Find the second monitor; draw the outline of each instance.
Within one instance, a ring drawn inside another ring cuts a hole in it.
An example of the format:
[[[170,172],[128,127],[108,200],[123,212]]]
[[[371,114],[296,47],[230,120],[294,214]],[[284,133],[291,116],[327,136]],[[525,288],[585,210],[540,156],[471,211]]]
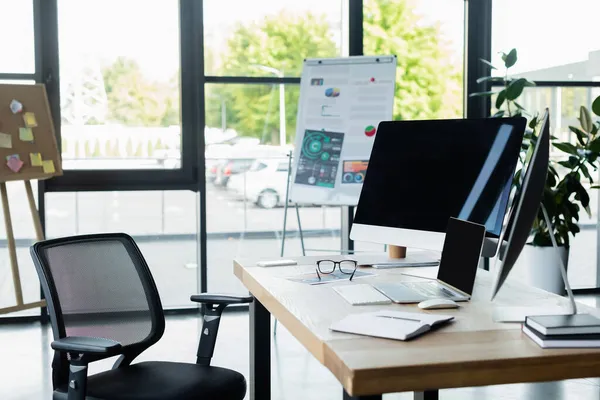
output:
[[[451,216],[485,225],[488,237],[499,238],[526,125],[526,118],[499,118],[420,121],[400,121],[382,122],[379,126],[362,189],[350,237],[355,240],[441,251],[446,223]],[[484,255],[491,258],[496,252],[495,246],[492,252],[488,249]]]

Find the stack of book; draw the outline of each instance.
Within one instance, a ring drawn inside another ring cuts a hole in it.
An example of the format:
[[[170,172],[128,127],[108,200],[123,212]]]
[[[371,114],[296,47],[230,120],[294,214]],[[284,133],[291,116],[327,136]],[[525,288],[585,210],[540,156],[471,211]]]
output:
[[[525,321],[522,327],[523,332],[542,348],[600,348],[600,319],[588,314],[577,314],[575,315],[557,315],[535,316],[528,316]]]

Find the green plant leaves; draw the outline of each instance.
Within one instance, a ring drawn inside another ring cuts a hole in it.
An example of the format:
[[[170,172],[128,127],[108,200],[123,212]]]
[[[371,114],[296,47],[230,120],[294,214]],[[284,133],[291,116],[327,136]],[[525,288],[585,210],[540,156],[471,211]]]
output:
[[[575,133],[579,143],[583,146],[585,146],[586,139],[588,136],[588,134],[580,129],[576,127],[572,126],[569,126],[569,128],[571,131],[571,132]]]
[[[585,106],[581,106],[580,109],[580,115],[579,119],[581,124],[582,129],[586,132],[591,132],[593,128],[593,123],[591,115],[589,111]]]
[[[495,118],[500,118],[504,116],[505,114],[505,110],[501,110],[497,111],[492,117]]]
[[[600,96],[599,96],[593,101],[592,106],[592,110],[595,115],[600,116]]]
[[[480,58],[480,61],[487,65],[492,69],[495,70],[497,69],[490,61],[483,59]]]
[[[562,143],[553,143],[554,147],[555,147],[564,152],[570,154],[574,155],[578,155],[577,148],[573,145],[570,143],[564,142],[560,142]]]
[[[496,91],[486,91],[484,92],[480,92],[472,93],[468,96],[471,97],[488,97],[493,95],[497,93]]]
[[[495,105],[498,110],[502,105],[506,99],[506,93],[507,93],[506,89],[504,89],[498,93],[498,96],[497,96]]]
[[[478,84],[486,82],[504,82],[504,78],[503,77],[487,76],[485,77],[481,77],[476,80],[476,81]]]
[[[502,59],[504,61],[506,69],[507,68],[509,68],[515,65],[517,61],[517,51],[514,47],[508,54],[504,53],[503,52]]]
[[[596,153],[600,152],[600,137],[599,137],[590,142],[588,146],[586,147],[591,151]]]
[[[531,82],[524,78],[520,78],[510,82],[510,83],[506,89],[506,98],[512,101],[517,99],[521,95],[523,91],[526,86],[535,86],[534,82]],[[520,105],[519,108],[524,109]]]

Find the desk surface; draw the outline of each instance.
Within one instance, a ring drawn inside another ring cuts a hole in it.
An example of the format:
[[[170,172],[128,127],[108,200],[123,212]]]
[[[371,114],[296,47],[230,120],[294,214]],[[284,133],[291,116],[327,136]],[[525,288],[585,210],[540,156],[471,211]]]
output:
[[[522,334],[519,323],[495,323],[492,318],[493,307],[505,305],[520,306],[567,305],[566,299],[510,280],[503,287],[493,304],[489,301],[493,275],[483,270],[478,271],[472,300],[455,310],[424,311],[455,315],[455,322],[409,342],[397,341],[333,332],[328,329],[331,323],[351,313],[357,313],[386,308],[405,311],[422,312],[416,305],[352,306],[330,288],[334,285],[353,284],[346,281],[337,283],[312,286],[284,279],[297,273],[311,271],[320,257],[297,257],[298,266],[262,268],[255,266],[258,259],[234,260],[234,273],[257,299],[311,352],[314,357],[331,371],[351,395],[358,395],[525,382],[545,381],[600,376],[600,349],[543,349]],[[380,270],[367,269],[378,274],[374,277],[356,279],[357,284],[380,281],[416,280],[401,274],[406,272],[434,278],[438,269],[421,267]],[[385,255],[359,255],[355,259],[381,261],[385,259]]]

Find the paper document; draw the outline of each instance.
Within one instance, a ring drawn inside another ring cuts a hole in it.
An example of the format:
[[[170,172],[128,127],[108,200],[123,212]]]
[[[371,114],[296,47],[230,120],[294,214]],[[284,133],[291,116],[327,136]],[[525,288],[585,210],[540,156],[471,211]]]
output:
[[[342,273],[337,270],[330,274],[321,274],[321,278],[320,280],[316,272],[301,274],[288,277],[287,279],[296,282],[308,284],[312,285],[316,285],[330,283],[339,281],[344,280],[349,280],[351,275]],[[376,275],[368,272],[356,271],[353,277],[353,281],[358,278],[372,276]]]
[[[330,329],[334,331],[384,338],[399,340],[407,340],[420,335],[430,330],[432,326],[450,321],[455,317],[446,315],[380,310],[381,311],[349,315],[343,319],[331,325]]]

